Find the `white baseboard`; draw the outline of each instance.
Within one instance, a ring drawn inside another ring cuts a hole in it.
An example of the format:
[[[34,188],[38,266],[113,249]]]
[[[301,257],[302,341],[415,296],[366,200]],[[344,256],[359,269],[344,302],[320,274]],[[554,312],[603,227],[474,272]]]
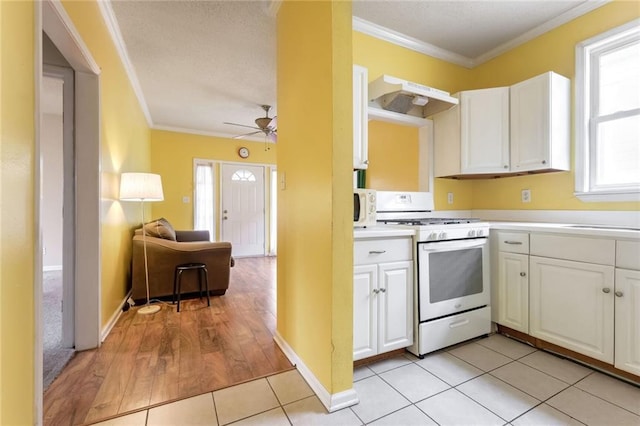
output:
[[[130,290],[114,312],[105,326],[101,331],[100,342],[104,342],[107,337],[121,315],[123,311],[123,307],[132,294],[132,290]]]
[[[62,265],[52,265],[50,266],[43,266],[43,272],[57,271],[61,271],[63,269]]]
[[[290,361],[297,369],[329,412],[332,412],[358,404],[359,400],[356,392],[353,388],[334,394],[330,394],[305,364],[301,360],[295,352],[282,337],[277,331],[274,336],[274,340]]]

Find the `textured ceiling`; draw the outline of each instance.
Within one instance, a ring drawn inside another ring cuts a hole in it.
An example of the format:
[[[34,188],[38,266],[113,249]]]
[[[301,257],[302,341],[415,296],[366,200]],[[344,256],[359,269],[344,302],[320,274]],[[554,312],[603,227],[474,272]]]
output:
[[[270,0],[252,1],[174,0],[170,1],[112,0],[110,6],[131,64],[134,70],[154,128],[169,129],[231,137],[251,130],[224,124],[230,122],[253,126],[255,118],[264,116],[260,104],[274,105],[272,112],[277,114],[276,95],[276,17],[269,9],[279,2]],[[467,0],[450,1],[354,0],[353,16],[456,55],[471,64],[535,28],[559,26],[558,17],[571,9],[590,3],[600,5],[604,1],[506,0],[499,1]]]

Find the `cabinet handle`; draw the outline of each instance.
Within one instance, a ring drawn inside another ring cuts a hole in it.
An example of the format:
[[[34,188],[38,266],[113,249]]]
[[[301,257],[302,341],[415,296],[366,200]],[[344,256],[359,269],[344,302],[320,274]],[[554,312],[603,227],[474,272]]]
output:
[[[508,169],[508,165],[504,165],[504,167],[503,165],[504,169]]]
[[[383,293],[386,293],[386,289],[384,288],[380,288],[379,291]]]
[[[523,243],[519,241],[517,241],[505,240],[504,242],[505,244],[516,245],[522,245]]]
[[[542,160],[542,164],[546,164],[546,160]]]
[[[526,273],[524,272],[520,272],[520,276],[523,277],[527,276],[526,275]]]
[[[621,291],[615,291],[615,296],[619,297],[623,297],[623,292]]]
[[[377,289],[373,289],[373,293],[376,294],[380,293],[379,292],[379,290]]]
[[[373,250],[369,251],[369,254],[382,254],[386,253],[386,250]]]
[[[610,289],[608,288],[604,288],[602,289],[603,293],[609,293],[610,291]]]

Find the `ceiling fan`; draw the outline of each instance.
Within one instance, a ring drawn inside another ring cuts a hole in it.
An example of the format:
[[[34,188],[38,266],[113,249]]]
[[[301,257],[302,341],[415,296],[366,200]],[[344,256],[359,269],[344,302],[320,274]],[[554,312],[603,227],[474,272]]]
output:
[[[225,124],[255,129],[255,131],[239,135],[233,137],[233,139],[238,139],[253,135],[255,134],[264,133],[266,138],[267,139],[272,142],[276,142],[277,138],[277,117],[269,117],[270,105],[261,105],[261,106],[265,112],[265,117],[260,117],[255,119],[256,126],[250,126],[236,123],[224,122]]]

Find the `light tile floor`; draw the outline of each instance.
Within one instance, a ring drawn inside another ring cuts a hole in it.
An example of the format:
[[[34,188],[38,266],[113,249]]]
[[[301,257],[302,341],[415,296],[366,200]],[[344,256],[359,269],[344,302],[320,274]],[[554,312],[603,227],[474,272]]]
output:
[[[493,335],[431,354],[421,360],[408,354],[357,368],[354,372],[354,387],[360,399],[360,404],[329,414],[298,372],[294,370],[110,420],[100,425],[150,426],[155,425],[338,425],[474,425],[640,425],[640,388],[572,362],[538,350],[500,335]]]

